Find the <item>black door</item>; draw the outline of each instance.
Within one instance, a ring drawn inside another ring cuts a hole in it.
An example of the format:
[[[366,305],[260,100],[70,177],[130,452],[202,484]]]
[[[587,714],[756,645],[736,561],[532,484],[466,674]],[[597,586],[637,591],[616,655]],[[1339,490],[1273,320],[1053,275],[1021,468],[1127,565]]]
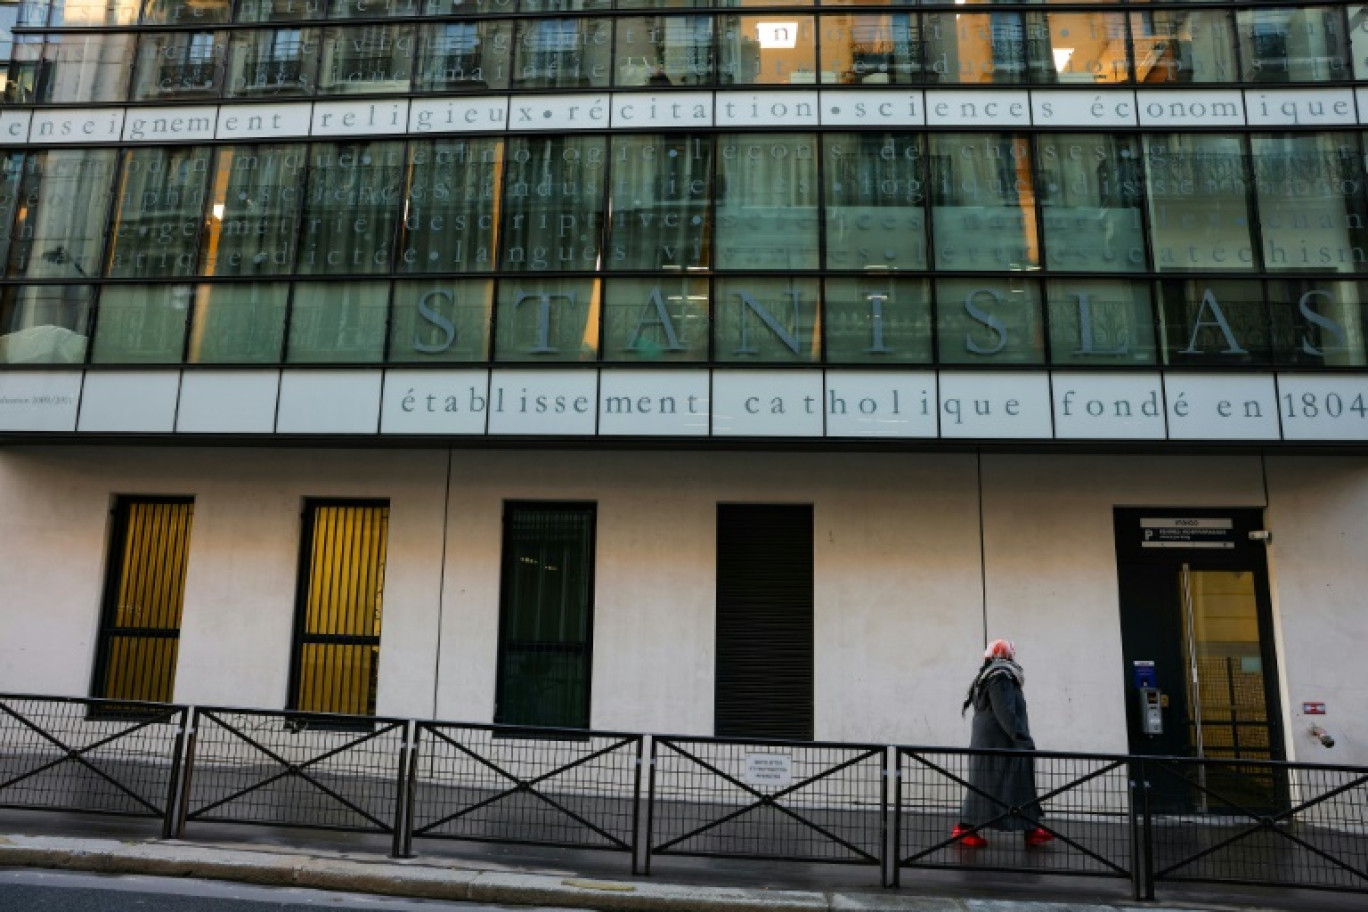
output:
[[[1127,509],[1115,510],[1115,521],[1129,747],[1132,754],[1200,758],[1218,761],[1269,761],[1283,758],[1262,512],[1248,509]],[[1206,766],[1179,767],[1152,783],[1156,801],[1173,809],[1202,810],[1237,802],[1264,808],[1272,806],[1279,790],[1266,768],[1219,763]],[[1162,732],[1145,728],[1140,687],[1151,684],[1158,690]]]

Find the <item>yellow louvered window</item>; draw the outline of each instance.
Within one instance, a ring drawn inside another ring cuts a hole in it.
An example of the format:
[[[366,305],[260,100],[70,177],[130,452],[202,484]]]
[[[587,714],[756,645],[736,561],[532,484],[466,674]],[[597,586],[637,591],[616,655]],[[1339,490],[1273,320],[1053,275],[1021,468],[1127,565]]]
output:
[[[296,648],[291,684],[291,710],[374,716],[375,711],[389,504],[377,502],[309,501],[305,507],[301,569],[300,599],[296,617]]]
[[[92,692],[96,697],[163,702],[172,702],[194,502],[187,498],[163,499],[120,497],[114,506],[110,564]]]

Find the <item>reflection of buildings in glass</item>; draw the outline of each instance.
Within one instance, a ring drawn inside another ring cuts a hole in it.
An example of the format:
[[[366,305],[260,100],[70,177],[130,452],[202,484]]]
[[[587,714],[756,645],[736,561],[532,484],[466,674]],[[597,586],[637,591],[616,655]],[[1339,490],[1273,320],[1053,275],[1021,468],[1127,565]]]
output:
[[[227,89],[228,94],[238,96],[289,94],[307,95],[313,92],[315,79],[312,69],[317,60],[320,47],[318,31],[314,29],[287,28],[265,31],[240,31],[233,34],[229,77]]]

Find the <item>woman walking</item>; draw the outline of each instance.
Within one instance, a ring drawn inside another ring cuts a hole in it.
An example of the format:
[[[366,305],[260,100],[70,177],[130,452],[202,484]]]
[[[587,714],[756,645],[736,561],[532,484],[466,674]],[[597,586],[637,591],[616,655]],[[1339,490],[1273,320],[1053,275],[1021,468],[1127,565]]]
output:
[[[968,691],[962,710],[962,716],[971,705],[975,711],[972,723],[971,748],[1023,751],[1021,756],[998,754],[969,755],[968,785],[958,823],[951,834],[960,846],[976,848],[989,844],[981,830],[1024,831],[1026,846],[1041,846],[1055,837],[1039,825],[1043,816],[1035,783],[1033,758],[1027,753],[1034,750],[1023,692],[1024,672],[1015,660],[1015,646],[1010,640],[996,639],[987,646],[982,665]]]

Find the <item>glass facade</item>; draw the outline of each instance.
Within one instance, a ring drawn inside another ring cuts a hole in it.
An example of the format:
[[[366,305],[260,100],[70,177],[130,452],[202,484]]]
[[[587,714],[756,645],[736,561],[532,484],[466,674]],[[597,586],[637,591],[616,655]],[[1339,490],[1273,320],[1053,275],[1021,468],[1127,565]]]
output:
[[[2,113],[33,119],[29,141],[0,147],[0,364],[363,364],[612,363],[814,365],[1361,367],[1368,364],[1363,315],[1368,276],[1368,146],[1356,121],[1316,119],[1368,77],[1368,6],[1347,4],[1167,8],[1155,3],[1096,3],[1062,11],[1044,3],[821,3],[457,0],[44,0],[0,7],[0,47],[8,61]],[[214,141],[215,105],[230,104],[264,124],[313,103],[437,104],[408,122],[333,136],[315,126]],[[711,110],[691,127],[631,126],[626,116],[574,131],[541,129],[518,99],[591,104],[630,95],[642,109]],[[1047,128],[993,114],[1001,104],[1104,106],[1102,90],[1148,99],[1149,116],[1106,128]],[[125,118],[109,140],[73,145],[49,121],[74,109]],[[890,129],[866,113],[908,99],[907,92],[961,114]],[[1187,103],[1220,112],[1231,94],[1245,105],[1239,123],[1158,117]],[[479,122],[477,102],[512,98],[508,122]],[[138,141],[149,124],[185,125],[185,140]],[[420,135],[455,110],[472,126]],[[823,117],[804,116],[805,97],[821,92]],[[1264,118],[1269,106],[1305,105],[1280,121]]]

